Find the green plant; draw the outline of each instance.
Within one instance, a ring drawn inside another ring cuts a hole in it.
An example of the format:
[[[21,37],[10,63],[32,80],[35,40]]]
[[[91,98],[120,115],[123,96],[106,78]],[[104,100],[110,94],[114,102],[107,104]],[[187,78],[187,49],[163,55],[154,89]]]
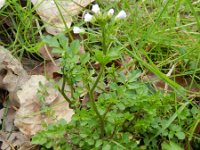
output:
[[[194,120],[199,121],[199,115],[198,106],[191,101],[189,101],[185,95],[185,89],[167,77],[154,65],[149,57],[144,51],[138,52],[134,44],[131,43],[131,38],[127,38],[124,32],[120,30],[123,26],[125,21],[115,18],[105,12],[97,13],[89,19],[90,23],[86,23],[99,31],[97,32],[88,28],[79,31],[83,32],[87,38],[81,43],[77,40],[69,41],[63,33],[53,37],[49,36],[43,38],[44,42],[53,48],[53,52],[59,53],[62,57],[60,58],[61,66],[60,72],[63,76],[62,81],[62,86],[57,88],[72,108],[74,108],[75,113],[72,118],[71,122],[67,124],[66,122],[62,120],[56,124],[50,125],[44,130],[33,136],[32,143],[42,145],[45,150],[51,148],[56,149],[91,149],[95,150],[100,149],[106,150],[125,149],[160,149],[161,145],[165,150],[174,147],[180,150],[183,146],[187,136],[194,136],[192,131],[192,135],[188,135],[188,131],[194,129],[195,125],[188,129]],[[128,54],[135,60],[148,69],[153,72],[172,87],[175,90],[165,95],[162,91],[152,90],[147,83],[141,81],[140,79],[142,72],[142,68],[137,68],[130,70],[124,62]],[[87,105],[83,107],[81,99],[83,94],[88,100]],[[80,45],[83,43],[87,50],[83,53],[80,52]],[[141,58],[142,53],[150,63],[148,63]],[[70,91],[65,91],[65,85],[69,85]],[[176,99],[179,95],[183,97],[180,101]],[[122,66],[116,65],[116,62],[122,62]],[[130,43],[123,42],[126,37]],[[121,34],[119,39],[118,31]],[[94,67],[97,63],[97,69]]]

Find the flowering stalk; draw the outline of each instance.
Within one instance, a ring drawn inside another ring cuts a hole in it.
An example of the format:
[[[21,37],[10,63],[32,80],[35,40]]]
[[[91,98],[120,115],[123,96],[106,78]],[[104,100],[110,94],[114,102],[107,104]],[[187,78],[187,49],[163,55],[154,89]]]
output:
[[[102,29],[102,39],[103,37],[102,42],[102,46],[104,55],[106,55],[107,49],[106,43],[106,39],[105,26],[103,26]]]
[[[96,80],[94,84],[90,90],[90,88],[88,84],[89,92],[89,97],[92,104],[92,106],[95,112],[99,119],[100,127],[101,134],[101,138],[103,138],[105,134],[105,127],[104,127],[105,125],[103,117],[99,112],[95,103],[94,97],[94,93],[95,89],[97,86],[103,74],[105,69],[105,65],[103,65],[105,64],[101,65],[100,71]],[[107,48],[106,43],[106,36],[105,25],[103,25],[105,24],[101,25],[102,31],[102,45],[103,53],[106,55]]]
[[[100,135],[102,139],[105,135],[105,123],[103,117],[104,116],[100,114],[97,107],[95,103],[94,97],[94,93],[95,89],[97,86],[104,73],[105,69],[105,65],[107,64],[101,64],[101,67],[97,78],[94,84],[90,90],[90,88],[88,84],[89,91],[89,97],[92,104],[92,106],[95,112],[99,119],[100,127],[101,135]],[[105,56],[107,52],[107,46],[106,41],[107,37],[106,28],[106,23],[108,22],[102,22],[100,25],[102,37],[102,49]]]
[[[108,48],[107,39],[108,35],[109,37],[107,30],[108,21],[114,14],[114,9],[110,9],[106,14],[102,14],[101,12],[98,4],[96,4],[92,6],[92,12],[95,14],[86,13],[83,18],[86,23],[89,22],[93,23],[96,21],[98,21],[99,25],[100,25],[102,42],[102,50],[104,55],[106,56]],[[100,130],[100,136],[101,138],[105,137],[105,122],[104,118],[106,114],[101,115],[96,105],[95,98],[94,99],[95,90],[100,80],[104,74],[106,64],[102,63],[100,69],[99,73],[92,87],[91,85],[91,88],[89,84],[86,85],[88,91],[89,97],[90,103],[91,101],[92,108],[96,114],[99,120]],[[123,10],[118,13],[118,15],[114,17],[116,20],[125,19],[127,15],[126,16],[126,12]],[[74,26],[73,31],[75,34],[84,33],[84,29],[82,29],[78,27]],[[109,111],[109,107],[108,110],[106,111]]]

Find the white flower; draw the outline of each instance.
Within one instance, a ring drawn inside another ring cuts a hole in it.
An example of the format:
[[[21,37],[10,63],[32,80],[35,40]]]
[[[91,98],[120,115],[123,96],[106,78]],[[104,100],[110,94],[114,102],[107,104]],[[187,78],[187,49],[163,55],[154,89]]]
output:
[[[113,16],[114,12],[114,9],[109,9],[108,14],[109,16]]]
[[[92,11],[96,14],[100,13],[100,8],[98,4],[94,4],[93,6],[92,4]]]
[[[85,31],[85,30],[76,26],[74,26],[73,29],[73,33],[75,34],[84,33]]]
[[[84,21],[87,22],[91,22],[93,18],[93,15],[89,14],[91,13],[86,13],[84,16]]]
[[[127,16],[126,12],[123,10],[121,10],[117,15],[115,18],[118,19],[125,19]]]
[[[0,0],[0,10],[5,4],[5,0]]]

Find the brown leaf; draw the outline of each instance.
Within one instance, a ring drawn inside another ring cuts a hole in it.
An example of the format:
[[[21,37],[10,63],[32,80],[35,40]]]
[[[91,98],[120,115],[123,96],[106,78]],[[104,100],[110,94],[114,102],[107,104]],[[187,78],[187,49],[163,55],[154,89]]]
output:
[[[24,82],[29,78],[26,72],[23,68],[21,64],[17,59],[13,57],[9,51],[4,48],[0,46],[0,70],[4,70],[5,72],[2,77],[2,74],[1,77],[1,82],[0,88],[2,88],[8,90],[9,92],[13,92],[17,91]]]
[[[54,35],[65,31],[65,22],[67,26],[70,27],[72,22],[72,17],[79,14],[81,12],[82,8],[86,7],[89,4],[95,0],[83,0],[65,1],[56,1],[56,4],[55,1],[33,0],[31,0],[31,1],[35,7],[36,11],[43,21],[43,22],[47,23],[46,30],[49,33]],[[62,15],[60,13],[61,11]],[[63,20],[64,17],[64,22]]]
[[[4,123],[3,130],[5,131],[12,131],[13,129],[14,123],[15,113],[16,111],[12,108],[8,108],[8,110],[5,108],[4,108],[0,110],[0,123],[1,125],[1,120],[5,122]],[[7,107],[9,107],[8,105]]]
[[[30,71],[30,74],[33,75],[44,75],[49,78],[53,78],[57,75],[59,77],[60,77],[58,72],[59,70],[60,64],[59,60],[55,60],[55,63],[54,63],[50,61],[48,61],[48,62],[44,64],[44,63],[40,65],[35,67],[35,68]]]
[[[54,62],[56,63],[54,63],[50,61],[45,62],[47,63],[41,62],[43,63],[36,61],[35,61],[31,63],[30,62],[28,59],[23,58],[22,61],[23,66],[25,66],[25,68],[29,75],[44,75],[49,78],[53,78],[54,79],[58,77],[60,77],[62,76],[58,73],[60,65],[59,60],[55,60]]]
[[[48,60],[52,60],[54,58],[58,58],[61,56],[52,52],[52,48],[45,44],[46,45],[41,46],[38,51],[39,51],[39,52],[44,59]]]
[[[61,93],[58,93],[50,82],[48,82],[44,76],[38,75],[32,75],[30,79],[25,83],[17,93],[18,99],[19,99],[20,107],[17,112],[16,115],[14,123],[15,123],[16,127],[18,127],[21,132],[28,136],[34,135],[37,132],[42,129],[42,124],[45,123],[49,124],[57,121],[60,119],[64,119],[69,122],[73,114],[73,110],[69,108],[69,105],[60,94]],[[44,113],[44,106],[50,110],[51,114],[52,115],[48,115],[48,113]],[[45,90],[45,94],[42,94],[42,100],[40,99],[41,97],[38,92],[38,90]],[[40,87],[40,85],[41,84],[44,86]]]
[[[19,132],[8,133],[0,131],[0,141],[2,142],[1,149],[4,150],[15,150],[16,147],[19,150],[26,150],[23,148],[26,148],[30,150],[38,150],[37,146],[35,146],[31,145],[30,140],[30,139],[21,133]]]

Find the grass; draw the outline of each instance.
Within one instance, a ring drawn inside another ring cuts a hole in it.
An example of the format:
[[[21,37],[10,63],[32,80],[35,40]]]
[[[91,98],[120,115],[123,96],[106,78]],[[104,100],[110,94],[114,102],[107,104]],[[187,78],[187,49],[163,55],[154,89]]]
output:
[[[175,120],[180,120],[180,114],[186,111],[192,106],[199,108],[198,100],[200,96],[199,92],[200,86],[200,16],[200,3],[198,0],[194,1],[186,0],[168,0],[164,1],[156,0],[144,0],[140,1],[132,0],[114,1],[116,2],[103,1],[97,0],[104,12],[111,8],[115,8],[115,11],[125,10],[128,14],[126,21],[121,21],[119,26],[120,30],[110,37],[114,39],[112,45],[120,45],[125,51],[126,55],[132,57],[136,69],[142,70],[144,76],[149,74],[149,72],[153,73],[162,81],[173,89],[171,92],[174,97],[172,106],[175,110],[166,121],[166,124],[157,131],[146,142],[146,146],[151,143],[157,138],[163,135],[169,128]],[[40,20],[29,1],[22,7],[19,1],[8,0],[5,7],[0,10],[0,17],[4,19],[0,19],[0,44],[4,46],[20,57],[24,57],[24,52],[38,55],[38,48],[42,45],[40,32],[44,33],[45,24],[42,24]],[[93,30],[93,26],[89,26],[90,35],[89,33],[86,38],[81,41],[87,51],[93,52],[94,49],[98,49],[99,44],[99,40],[95,30]],[[200,138],[195,132],[200,120],[198,110],[198,114],[196,118],[194,117],[189,127],[186,127],[179,122],[180,126],[184,126],[184,132],[189,140],[184,140],[187,142]],[[84,24],[79,17],[74,17],[74,25],[80,25]],[[180,79],[190,81],[185,85],[176,81],[177,77],[182,78]],[[165,75],[171,71],[170,76]],[[193,94],[193,98],[189,96]],[[149,83],[154,82],[150,80]],[[124,146],[117,143],[122,147]]]

